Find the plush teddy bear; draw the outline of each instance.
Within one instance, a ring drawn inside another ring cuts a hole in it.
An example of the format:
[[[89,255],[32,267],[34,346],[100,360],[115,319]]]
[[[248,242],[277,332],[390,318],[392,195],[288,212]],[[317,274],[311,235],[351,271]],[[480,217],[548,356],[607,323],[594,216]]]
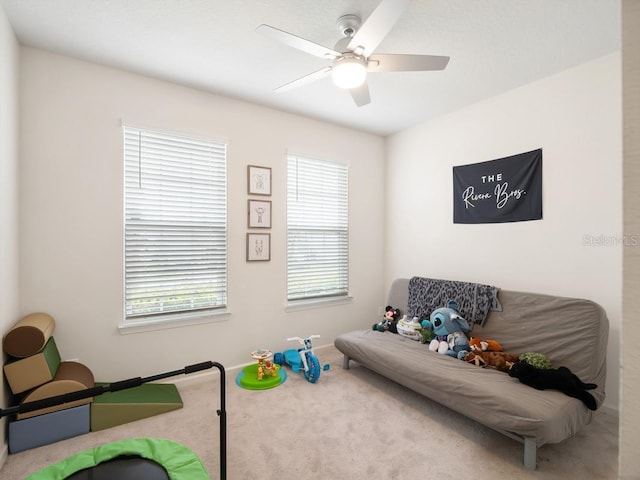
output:
[[[476,337],[470,337],[469,343],[471,350],[478,351],[504,351],[500,343],[494,340],[483,340]]]
[[[397,324],[400,314],[399,309],[391,306],[386,306],[383,320],[373,325],[371,329],[382,332],[389,331],[396,334],[398,333],[397,328]]]
[[[439,308],[433,311],[430,316],[430,321],[435,337],[429,344],[429,350],[450,356],[459,359],[463,359],[470,350],[468,338],[466,337],[465,332],[469,332],[470,328],[468,322],[460,315],[458,305],[455,300],[449,300],[446,307]]]

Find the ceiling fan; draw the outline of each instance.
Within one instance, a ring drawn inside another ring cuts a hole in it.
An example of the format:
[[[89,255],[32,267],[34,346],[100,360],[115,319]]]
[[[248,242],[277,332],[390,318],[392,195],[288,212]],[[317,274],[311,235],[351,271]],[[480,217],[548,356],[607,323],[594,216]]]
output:
[[[449,56],[443,56],[408,54],[378,54],[374,51],[396,23],[408,5],[410,0],[382,0],[363,24],[357,15],[344,15],[337,20],[337,28],[343,36],[332,49],[265,24],[260,25],[256,31],[289,46],[321,58],[332,60],[330,65],[276,88],[275,92],[282,92],[305,85],[331,74],[334,82],[337,86],[348,90],[358,107],[370,104],[370,94],[366,78],[367,72],[388,72],[444,70],[449,60]]]

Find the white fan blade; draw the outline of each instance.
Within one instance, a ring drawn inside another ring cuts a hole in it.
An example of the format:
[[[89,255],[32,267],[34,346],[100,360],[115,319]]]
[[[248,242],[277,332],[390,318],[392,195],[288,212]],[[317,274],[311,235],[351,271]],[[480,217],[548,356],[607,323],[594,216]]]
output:
[[[370,95],[368,85],[366,81],[358,87],[348,90],[354,100],[357,106],[360,107],[366,105],[370,103]]]
[[[410,0],[382,0],[380,3],[360,27],[352,38],[347,47],[351,51],[361,48],[365,57],[370,56],[377,47],[387,35],[393,27],[408,6]]]
[[[289,46],[315,56],[327,59],[334,59],[341,55],[340,53],[332,49],[278,29],[262,23],[255,31]]]
[[[329,66],[297,79],[291,82],[285,84],[275,89],[276,92],[282,92],[286,91],[305,85],[322,78],[328,74],[333,67]]]
[[[369,57],[367,67],[367,71],[372,72],[414,71],[420,71],[443,70],[448,64],[450,57],[446,56],[423,55],[403,54],[374,54]]]

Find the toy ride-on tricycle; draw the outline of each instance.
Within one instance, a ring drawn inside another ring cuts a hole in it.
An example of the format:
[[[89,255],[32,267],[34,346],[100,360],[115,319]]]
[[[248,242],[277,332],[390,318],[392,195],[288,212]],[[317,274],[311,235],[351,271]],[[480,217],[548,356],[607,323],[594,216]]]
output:
[[[299,342],[301,346],[300,348],[287,350],[283,353],[279,352],[274,355],[274,363],[281,365],[289,365],[292,369],[294,373],[303,372],[305,379],[311,383],[315,383],[319,379],[321,370],[320,363],[313,351],[312,339],[321,337],[318,335],[312,335],[306,338],[296,337],[287,338],[287,342],[295,340]],[[327,363],[322,369],[328,370],[329,366]]]

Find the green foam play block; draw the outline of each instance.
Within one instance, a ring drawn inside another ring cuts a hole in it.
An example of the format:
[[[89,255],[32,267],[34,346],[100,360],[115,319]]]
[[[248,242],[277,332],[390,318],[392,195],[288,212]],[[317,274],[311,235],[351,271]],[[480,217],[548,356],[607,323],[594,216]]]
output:
[[[179,409],[183,406],[182,400],[176,386],[172,384],[158,384],[148,383],[136,387],[115,392],[108,392],[95,397],[91,407],[91,431],[97,431]]]
[[[13,394],[17,394],[42,385],[52,380],[55,376],[61,362],[61,358],[57,347],[53,337],[50,337],[41,351],[29,357],[18,359],[10,358],[8,362],[4,367],[5,377]]]

